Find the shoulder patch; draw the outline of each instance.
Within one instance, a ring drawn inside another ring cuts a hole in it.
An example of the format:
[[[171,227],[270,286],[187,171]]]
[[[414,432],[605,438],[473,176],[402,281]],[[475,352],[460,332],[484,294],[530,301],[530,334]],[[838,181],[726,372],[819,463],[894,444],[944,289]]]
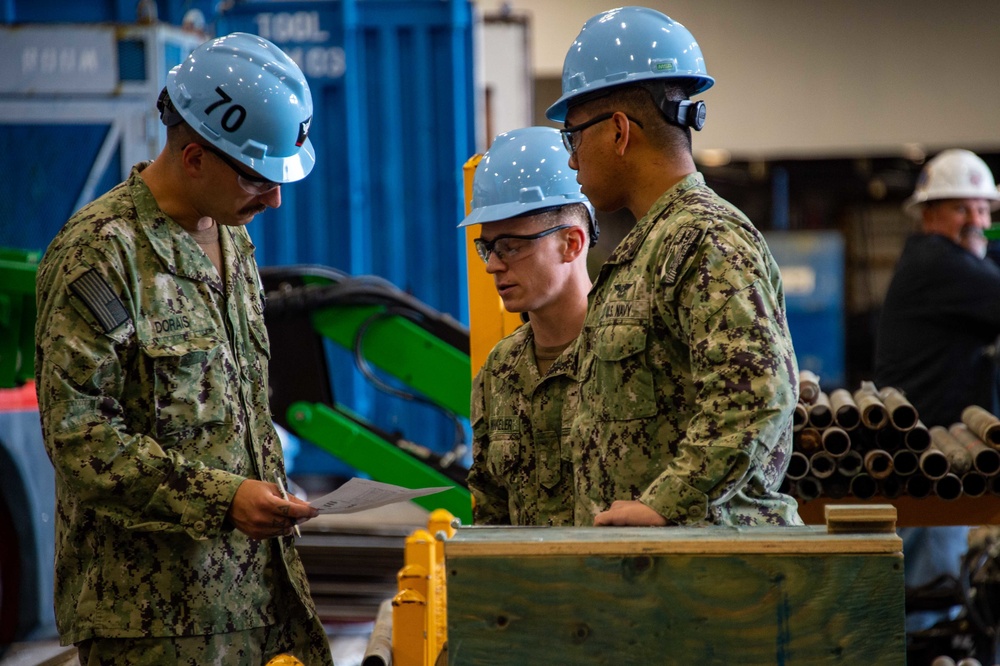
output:
[[[69,284],[71,291],[86,304],[103,329],[104,333],[108,333],[127,321],[130,317],[118,297],[99,273],[95,269],[91,269]]]
[[[689,227],[684,227],[677,235],[673,241],[672,246],[672,256],[664,274],[664,280],[667,285],[673,285],[676,281],[680,268],[691,252],[692,248],[701,235],[697,228]]]

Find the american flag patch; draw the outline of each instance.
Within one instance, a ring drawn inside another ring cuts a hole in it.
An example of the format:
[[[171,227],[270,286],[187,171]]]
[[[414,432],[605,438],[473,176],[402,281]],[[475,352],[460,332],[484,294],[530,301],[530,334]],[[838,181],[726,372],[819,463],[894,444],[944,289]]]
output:
[[[667,285],[672,285],[676,282],[681,265],[690,253],[694,243],[698,240],[700,233],[698,229],[690,227],[686,227],[679,232],[674,241],[673,246],[673,256],[667,269],[665,274],[664,281]]]
[[[102,327],[107,334],[130,319],[118,296],[111,289],[105,280],[95,269],[91,269],[78,278],[69,285],[70,290],[83,301]]]

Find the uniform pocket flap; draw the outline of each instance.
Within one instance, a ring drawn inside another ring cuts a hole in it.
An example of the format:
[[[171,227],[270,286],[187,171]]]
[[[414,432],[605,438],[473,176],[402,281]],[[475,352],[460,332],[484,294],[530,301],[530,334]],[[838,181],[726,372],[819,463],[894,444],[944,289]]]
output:
[[[644,326],[637,324],[615,324],[602,326],[594,337],[595,341],[593,352],[600,359],[604,361],[619,361],[644,351],[647,343],[647,334]]]

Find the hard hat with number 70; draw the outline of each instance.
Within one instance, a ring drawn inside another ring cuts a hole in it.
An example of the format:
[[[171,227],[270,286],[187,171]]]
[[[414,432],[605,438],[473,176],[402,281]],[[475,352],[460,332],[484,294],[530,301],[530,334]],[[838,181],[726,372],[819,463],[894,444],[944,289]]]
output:
[[[1000,208],[1000,195],[996,187],[993,175],[986,163],[973,152],[962,149],[950,149],[942,152],[927,162],[918,178],[914,192],[904,203],[903,210],[912,217],[919,218],[924,203],[935,200],[948,199],[984,199],[990,201],[991,211]]]
[[[174,110],[203,138],[214,147],[266,179],[278,183],[290,183],[304,178],[315,165],[315,153],[308,136],[313,114],[312,99],[308,83],[296,63],[272,42],[258,36],[236,32],[207,42],[196,48],[183,62],[168,73],[165,91]]]

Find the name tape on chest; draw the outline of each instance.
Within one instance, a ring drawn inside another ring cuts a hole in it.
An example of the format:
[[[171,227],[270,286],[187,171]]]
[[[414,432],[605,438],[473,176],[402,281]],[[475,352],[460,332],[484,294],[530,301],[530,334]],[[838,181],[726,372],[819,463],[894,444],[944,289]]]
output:
[[[69,284],[70,289],[88,308],[97,320],[106,334],[110,332],[130,319],[128,314],[119,298],[96,269],[91,269]]]
[[[489,427],[492,432],[499,433],[508,433],[515,434],[520,432],[520,420],[512,416],[504,416],[496,417],[489,418]]]

